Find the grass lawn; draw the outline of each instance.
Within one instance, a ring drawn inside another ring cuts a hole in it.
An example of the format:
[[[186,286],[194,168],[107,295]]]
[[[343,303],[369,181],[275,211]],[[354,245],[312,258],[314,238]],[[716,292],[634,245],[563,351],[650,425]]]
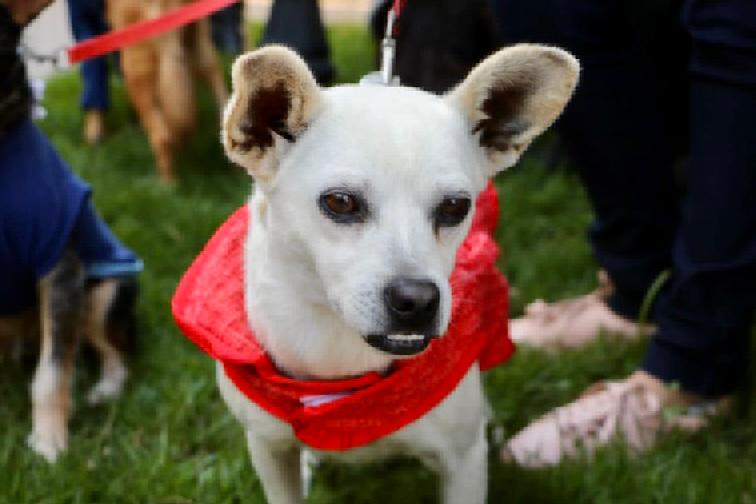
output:
[[[139,349],[131,365],[131,377],[123,398],[109,406],[88,407],[82,399],[87,386],[93,383],[96,369],[90,365],[80,365],[75,386],[76,409],[70,425],[70,450],[51,466],[24,447],[30,424],[28,386],[34,368],[3,362],[0,392],[0,503],[264,503],[262,491],[247,458],[241,429],[228,414],[216,391],[212,362],[178,333],[170,315],[169,301],[178,280],[211,233],[251,192],[248,176],[225,160],[219,145],[217,123],[208,96],[203,94],[198,133],[183,147],[178,164],[179,183],[172,189],[158,184],[149,147],[126,102],[122,85],[114,81],[114,106],[108,118],[110,133],[101,146],[87,147],[80,142],[81,119],[77,104],[79,82],[73,74],[51,81],[47,97],[49,117],[42,125],[63,156],[95,189],[95,202],[116,233],[145,259],[146,269],[142,277]],[[499,464],[492,455],[489,502],[756,503],[756,399],[753,372],[732,416],[719,420],[707,432],[691,436],[669,434],[653,452],[632,459],[618,445],[600,452],[592,464],[573,462],[547,471],[529,472]],[[595,267],[584,239],[590,213],[578,181],[569,172],[545,170],[537,147],[521,164],[496,180],[503,201],[499,238],[504,250],[500,263],[513,285],[513,314],[535,297],[555,298],[585,292],[594,286]],[[486,383],[498,425],[509,435],[542,412],[569,400],[597,378],[625,376],[642,356],[643,345],[601,341],[584,350],[558,355],[522,350],[507,364],[487,374]],[[353,469],[329,465],[318,470],[310,503],[412,503],[436,501],[435,476],[408,459]],[[371,67],[372,56],[367,36],[361,28],[337,25],[330,32],[335,61],[341,81],[352,82]]]

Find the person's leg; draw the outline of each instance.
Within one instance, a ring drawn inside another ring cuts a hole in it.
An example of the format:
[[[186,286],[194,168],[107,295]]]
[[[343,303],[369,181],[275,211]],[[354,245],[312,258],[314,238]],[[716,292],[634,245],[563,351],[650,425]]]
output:
[[[560,133],[583,182],[595,213],[595,219],[590,231],[590,238],[597,260],[609,274],[616,290],[608,302],[613,310],[628,318],[636,318],[645,294],[655,278],[670,264],[672,243],[678,219],[678,197],[673,166],[684,150],[686,129],[684,69],[686,58],[684,43],[679,41],[684,34],[671,22],[661,26],[658,33],[641,35],[631,21],[631,15],[634,2],[595,6],[595,2],[562,3],[562,9],[574,22],[561,30],[564,38],[574,45],[584,65],[580,86],[560,125]],[[669,16],[669,13],[652,11],[647,16]],[[660,21],[647,19],[652,26]]]
[[[554,464],[583,450],[590,452],[620,436],[631,449],[642,450],[651,447],[660,432],[673,427],[697,429],[707,424],[704,413],[718,409],[741,384],[746,372],[749,338],[756,308],[756,201],[753,197],[756,180],[756,131],[751,123],[756,115],[756,37],[749,41],[743,34],[756,33],[756,16],[745,17],[737,1],[688,0],[686,16],[693,40],[690,85],[690,158],[687,180],[687,194],[674,244],[672,275],[657,304],[658,333],[651,342],[642,369],[627,379],[593,388],[576,401],[547,413],[510,439],[503,450],[503,458],[534,467]],[[693,403],[697,407],[687,411],[698,413],[670,419],[668,406],[684,406]],[[712,35],[720,40],[706,40],[705,35]],[[750,21],[750,30],[742,29]]]
[[[84,61],[80,66],[80,71],[83,87],[80,101],[81,107],[85,112],[84,137],[89,142],[95,142],[100,139],[104,131],[103,118],[102,114],[109,106],[109,88],[107,60],[105,56]],[[78,42],[105,33],[108,29],[104,18],[105,14],[104,0],[68,0],[69,14],[73,34]]]
[[[749,336],[756,307],[756,131],[753,124],[756,113],[756,37],[749,41],[732,37],[733,48],[700,39],[706,34],[691,30],[694,40],[691,68],[690,130],[691,146],[687,193],[680,227],[674,247],[674,267],[670,283],[660,296],[658,307],[658,335],[651,341],[643,369],[665,381],[679,382],[681,388],[709,398],[731,393],[741,382],[746,372]],[[707,2],[693,1],[688,6],[689,22],[707,14]],[[716,4],[720,15],[742,16],[729,1]],[[756,26],[756,17],[750,17],[752,23]],[[746,64],[733,66],[739,60]]]
[[[83,84],[83,90],[81,98],[81,108],[86,109],[96,109],[105,110],[109,104],[109,97],[107,63],[106,58],[100,57],[83,62],[80,68]],[[82,41],[106,32],[107,26],[104,20],[105,8],[103,0],[69,0],[67,3],[69,7],[69,14],[73,33],[77,41]]]
[[[595,218],[589,233],[595,256],[610,278],[613,288],[609,297],[592,296],[582,299],[578,310],[573,303],[551,307],[542,303],[530,307],[524,319],[513,321],[513,335],[522,342],[545,346],[577,346],[595,338],[601,329],[629,336],[638,334],[638,328],[628,322],[637,318],[646,293],[659,274],[670,266],[673,240],[679,217],[679,194],[674,167],[686,144],[686,87],[685,83],[686,43],[672,4],[665,10],[638,11],[638,2],[617,2],[558,0],[530,3],[512,0],[497,2],[502,13],[501,28],[506,43],[521,39],[540,41],[562,45],[576,54],[583,67],[578,89],[558,125],[563,143],[581,178],[594,211]],[[654,31],[641,31],[632,19],[645,18]],[[523,29],[535,32],[533,39]]]
[[[334,77],[334,69],[331,63],[328,46],[317,0],[274,0],[260,45],[278,43],[283,44],[297,51],[305,60],[313,72],[318,82],[322,85],[330,84]]]
[[[637,49],[629,60],[619,60],[612,64],[585,65],[580,87],[560,125],[560,133],[582,180],[594,212],[594,219],[589,234],[595,257],[612,281],[615,290],[607,301],[614,311],[629,319],[637,318],[644,297],[656,277],[670,265],[673,237],[678,221],[679,194],[676,187],[674,165],[681,153],[686,116],[679,106],[686,93],[684,85],[674,89],[669,84],[677,77],[659,61]]]
[[[217,49],[231,55],[239,55],[244,49],[244,36],[242,32],[243,28],[243,2],[237,2],[215,13],[211,17],[211,32],[213,43]]]
[[[657,309],[658,333],[651,341],[642,370],[625,380],[598,386],[572,403],[551,411],[525,428],[506,443],[503,453],[505,459],[526,466],[537,467],[554,464],[585,451],[590,452],[620,436],[633,451],[651,448],[660,432],[677,427],[697,429],[706,425],[704,413],[720,411],[726,400],[742,383],[746,370],[749,350],[748,343],[756,302],[756,201],[753,197],[756,184],[756,134],[750,124],[756,115],[756,89],[694,77],[691,92],[691,153],[687,196],[680,228],[675,244],[672,280],[661,296]],[[671,419],[667,407],[692,405],[697,406],[684,415]],[[670,389],[664,386],[671,383],[679,385]]]
[[[692,147],[689,174],[689,190],[680,231],[675,246],[673,275],[669,286],[662,292],[658,305],[658,334],[650,343],[643,369],[667,382],[678,382],[682,388],[711,398],[730,393],[741,383],[746,371],[749,335],[756,303],[756,185],[756,131],[752,125],[756,113],[756,89],[697,79],[691,89],[691,131]]]

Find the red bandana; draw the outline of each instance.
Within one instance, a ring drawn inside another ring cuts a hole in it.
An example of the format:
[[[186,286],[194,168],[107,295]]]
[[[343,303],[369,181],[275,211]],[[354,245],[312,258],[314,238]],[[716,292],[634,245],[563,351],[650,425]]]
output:
[[[213,358],[222,362],[227,375],[247,397],[268,412],[291,425],[296,436],[307,445],[320,450],[344,450],[364,445],[390,434],[414,421],[436,406],[456,387],[476,360],[484,371],[508,359],[514,349],[508,337],[508,293],[506,280],[495,267],[498,248],[492,237],[498,218],[498,197],[490,185],[479,197],[471,230],[458,252],[450,283],[452,287],[452,317],[447,333],[441,338],[433,341],[427,350],[414,358],[395,361],[387,375],[371,372],[355,378],[337,380],[303,381],[287,377],[279,373],[250,330],[244,304],[243,275],[243,249],[249,221],[247,207],[240,208],[217,231],[183,277],[172,300],[174,318],[186,336]]]

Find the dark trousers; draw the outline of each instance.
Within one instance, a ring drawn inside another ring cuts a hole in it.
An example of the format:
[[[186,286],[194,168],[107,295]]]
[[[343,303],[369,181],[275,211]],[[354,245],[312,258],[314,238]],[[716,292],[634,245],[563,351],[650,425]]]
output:
[[[302,56],[310,68],[319,84],[324,85],[330,84],[334,80],[335,72],[330,59],[328,44],[317,0],[274,0],[261,40],[259,45],[276,44],[283,44],[293,49]]]
[[[243,6],[242,2],[237,2],[215,13],[211,17],[211,31],[213,42],[216,48],[231,55],[238,55],[244,50],[243,23]]]
[[[589,233],[596,257],[615,283],[616,291],[609,303],[616,312],[634,319],[653,280],[665,269],[672,273],[658,297],[652,314],[659,331],[652,339],[643,366],[650,373],[669,382],[678,382],[683,389],[713,398],[731,392],[741,383],[746,371],[749,337],[756,304],[756,28],[756,4],[739,0],[629,0],[613,2],[602,0],[494,0],[504,42],[523,40],[552,43],[566,47],[577,55],[584,67],[578,90],[558,127],[579,172],[596,215]]]
[[[80,72],[83,84],[83,89],[81,99],[81,108],[86,109],[106,109],[109,105],[109,90],[107,58],[104,56],[82,62]],[[105,20],[105,9],[104,0],[67,0],[70,21],[73,33],[77,41],[82,41],[109,31],[109,28]]]

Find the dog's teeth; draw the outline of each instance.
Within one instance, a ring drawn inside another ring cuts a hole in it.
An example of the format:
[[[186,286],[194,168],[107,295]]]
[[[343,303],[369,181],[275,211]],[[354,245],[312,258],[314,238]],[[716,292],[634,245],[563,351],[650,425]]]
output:
[[[398,334],[396,335],[389,335],[388,338],[392,340],[399,341],[415,341],[424,339],[424,335],[414,334]]]

